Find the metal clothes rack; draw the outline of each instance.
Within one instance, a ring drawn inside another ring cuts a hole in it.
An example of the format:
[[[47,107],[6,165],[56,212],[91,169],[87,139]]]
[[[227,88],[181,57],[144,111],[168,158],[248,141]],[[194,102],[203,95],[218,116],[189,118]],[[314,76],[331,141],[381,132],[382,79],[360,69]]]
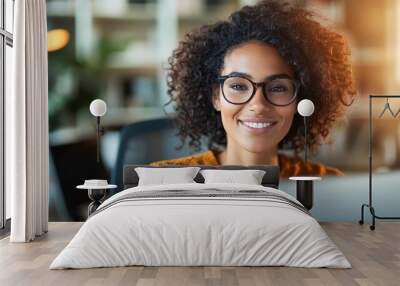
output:
[[[372,193],[372,103],[373,99],[380,98],[378,99],[386,98],[387,100],[390,98],[400,98],[400,95],[369,95],[369,204],[362,204],[361,209],[361,218],[359,222],[362,225],[364,222],[364,209],[365,207],[369,208],[372,218],[372,225],[370,225],[370,229],[373,230],[375,229],[375,219],[389,220],[400,219],[400,217],[385,217],[377,215],[373,206]],[[381,117],[386,109],[386,105],[385,104],[385,108],[381,115]],[[395,118],[398,113],[393,117]]]

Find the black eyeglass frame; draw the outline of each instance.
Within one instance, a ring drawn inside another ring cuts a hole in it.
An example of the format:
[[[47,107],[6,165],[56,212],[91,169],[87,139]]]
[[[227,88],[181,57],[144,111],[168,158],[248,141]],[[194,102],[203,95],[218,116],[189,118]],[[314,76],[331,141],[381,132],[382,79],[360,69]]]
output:
[[[254,96],[258,88],[258,87],[262,87],[262,92],[265,99],[270,103],[275,106],[287,106],[294,102],[297,97],[300,86],[300,82],[299,81],[288,76],[284,76],[280,75],[276,76],[273,76],[262,82],[255,82],[248,78],[248,77],[241,75],[223,75],[225,76],[221,76],[217,77],[217,79],[220,84],[220,88],[221,88],[224,99],[228,102],[235,105],[240,105],[248,103]],[[294,85],[295,89],[293,98],[289,103],[282,105],[276,104],[272,102],[269,99],[266,95],[265,88],[266,84],[274,80],[279,79],[284,79],[282,78],[289,79],[294,83]],[[253,91],[251,96],[250,96],[248,100],[242,103],[236,103],[229,101],[225,95],[223,87],[225,80],[233,77],[237,77],[242,78],[247,80],[251,83],[253,87]]]

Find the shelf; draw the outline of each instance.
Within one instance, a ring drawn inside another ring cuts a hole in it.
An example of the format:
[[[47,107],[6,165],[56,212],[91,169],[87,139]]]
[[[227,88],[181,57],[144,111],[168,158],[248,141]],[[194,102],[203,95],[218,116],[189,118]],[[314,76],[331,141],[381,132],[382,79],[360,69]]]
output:
[[[161,107],[125,107],[121,108],[109,107],[109,111],[107,113],[101,120],[101,124],[106,130],[119,130],[125,126],[132,123],[150,119],[163,117],[166,115]],[[95,137],[96,134],[95,119],[94,116],[92,122],[90,119],[83,122],[79,122],[76,126],[65,127],[49,133],[49,141],[51,146],[69,144],[89,139]]]

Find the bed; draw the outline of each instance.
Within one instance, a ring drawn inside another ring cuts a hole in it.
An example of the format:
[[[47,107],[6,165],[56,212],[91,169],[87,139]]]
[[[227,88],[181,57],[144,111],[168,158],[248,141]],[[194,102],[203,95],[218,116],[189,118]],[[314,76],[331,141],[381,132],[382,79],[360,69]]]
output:
[[[52,262],[50,269],[113,267],[134,265],[155,266],[273,266],[351,268],[350,263],[304,206],[293,197],[279,189],[279,168],[275,166],[199,166],[202,170],[207,169],[240,170],[264,170],[265,172],[260,185],[229,183],[205,183],[199,172],[192,183],[143,186],[138,185],[139,177],[136,171],[137,165],[126,165],[123,174],[124,190],[107,199],[94,214],[90,216],[72,240]]]

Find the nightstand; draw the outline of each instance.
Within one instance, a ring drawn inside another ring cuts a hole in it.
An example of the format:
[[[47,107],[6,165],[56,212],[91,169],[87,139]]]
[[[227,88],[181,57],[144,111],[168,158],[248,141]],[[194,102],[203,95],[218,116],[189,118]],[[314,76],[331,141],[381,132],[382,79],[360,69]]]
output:
[[[104,200],[106,196],[109,189],[112,189],[118,187],[115,185],[111,185],[107,184],[107,181],[103,180],[101,180],[106,182],[106,183],[102,185],[96,184],[91,184],[90,181],[101,181],[99,180],[85,180],[85,184],[84,185],[80,185],[75,188],[80,189],[86,189],[88,192],[88,197],[90,198],[91,202],[88,207],[88,216],[90,216],[93,212],[97,211],[96,210]]]
[[[296,196],[297,200],[303,204],[306,209],[310,210],[313,206],[313,202],[314,198],[313,193],[313,183],[314,181],[318,181],[322,179],[321,177],[311,176],[297,176],[293,177],[289,177],[289,181],[290,180],[296,181]]]

